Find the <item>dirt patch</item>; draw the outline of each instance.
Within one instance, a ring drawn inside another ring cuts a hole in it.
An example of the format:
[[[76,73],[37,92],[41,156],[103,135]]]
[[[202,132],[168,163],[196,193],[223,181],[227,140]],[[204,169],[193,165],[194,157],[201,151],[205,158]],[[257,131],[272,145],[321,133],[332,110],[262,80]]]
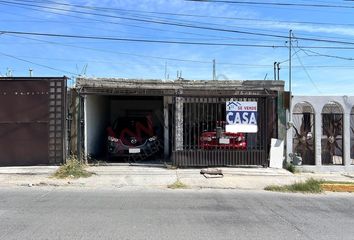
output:
[[[341,192],[354,192],[354,184],[321,184],[321,186],[324,191]]]

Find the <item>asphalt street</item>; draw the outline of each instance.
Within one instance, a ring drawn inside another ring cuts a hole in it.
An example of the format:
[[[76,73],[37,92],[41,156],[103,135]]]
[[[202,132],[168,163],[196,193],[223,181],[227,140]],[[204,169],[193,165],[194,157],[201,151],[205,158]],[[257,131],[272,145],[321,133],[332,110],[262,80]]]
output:
[[[222,190],[165,190],[117,189],[112,190],[49,188],[50,187],[36,188],[6,188],[0,189],[0,239],[10,240],[15,239],[126,239],[253,239],[284,239],[288,240],[297,239],[354,239],[354,194],[327,194],[313,195],[274,193],[258,191]]]

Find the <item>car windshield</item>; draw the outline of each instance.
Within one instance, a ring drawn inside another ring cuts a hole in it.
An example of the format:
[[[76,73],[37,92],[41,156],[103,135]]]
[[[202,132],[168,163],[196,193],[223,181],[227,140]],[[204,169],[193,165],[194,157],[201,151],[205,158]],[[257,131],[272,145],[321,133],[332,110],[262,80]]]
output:
[[[149,120],[149,118],[140,117],[138,118],[120,118],[116,119],[113,125],[113,130],[117,136],[124,137],[136,137],[138,136],[144,139],[151,137],[154,135],[154,129],[153,131],[152,121]]]

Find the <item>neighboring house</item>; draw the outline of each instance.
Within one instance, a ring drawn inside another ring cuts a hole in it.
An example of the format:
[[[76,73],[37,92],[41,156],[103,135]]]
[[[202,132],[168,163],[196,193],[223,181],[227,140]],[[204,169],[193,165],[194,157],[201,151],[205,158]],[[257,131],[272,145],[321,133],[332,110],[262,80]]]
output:
[[[13,166],[42,165],[59,164],[64,162],[66,150],[66,100],[66,77],[25,78],[13,77],[2,77],[0,81],[0,166]]]
[[[287,134],[287,154],[294,153],[302,157],[302,169],[307,170],[332,171],[354,171],[354,96],[294,96],[292,100],[292,117]]]

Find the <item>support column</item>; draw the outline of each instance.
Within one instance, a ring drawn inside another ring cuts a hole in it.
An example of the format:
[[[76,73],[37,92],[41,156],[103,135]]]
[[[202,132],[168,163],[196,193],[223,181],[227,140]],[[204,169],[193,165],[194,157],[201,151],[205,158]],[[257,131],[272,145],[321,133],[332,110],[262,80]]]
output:
[[[87,119],[88,119],[87,112],[87,97],[85,94],[83,97],[83,116],[84,116],[82,120],[81,121],[81,125],[82,125],[84,129],[83,133],[84,131],[83,142],[84,140],[83,147],[83,154],[82,158],[86,164],[88,163],[87,160],[88,160],[87,156],[88,152],[87,153],[88,145],[88,136]]]
[[[290,126],[289,123],[289,110],[286,110],[286,145],[286,156],[285,158],[287,162],[291,162],[291,159],[289,155],[291,153],[293,153],[293,128],[290,122]]]
[[[350,125],[350,111],[349,113],[345,112],[343,115],[343,136],[343,163],[345,166],[349,166],[351,165],[350,148],[350,130],[351,132]]]
[[[183,150],[183,98],[181,97],[176,97],[175,108],[175,150]]]
[[[276,138],[283,140],[284,142],[284,155],[286,162],[288,159],[288,154],[290,153],[288,149],[290,147],[288,139],[289,139],[288,132],[286,128],[286,111],[284,107],[283,94],[284,93],[278,93],[277,100],[277,113],[278,122],[277,120],[278,130],[278,137]]]
[[[77,143],[76,148],[77,146],[76,152],[77,150],[77,156],[79,160],[81,160],[83,155],[82,150],[83,152],[82,146],[82,142],[83,130],[82,125],[83,113],[82,115],[83,109],[83,99],[81,95],[79,93],[78,95],[78,104],[77,121]]]
[[[322,137],[322,116],[321,111],[315,111],[315,117],[314,115],[315,121],[315,144],[314,148],[315,152],[315,164],[316,166],[320,166],[322,165],[322,161],[321,157],[322,151],[321,141]]]
[[[170,150],[169,148],[171,139],[169,139],[169,112],[168,105],[170,101],[168,100],[170,100],[168,96],[164,96],[163,99],[163,105],[164,111],[163,109],[164,117],[164,157],[165,161],[167,161],[169,157]]]

